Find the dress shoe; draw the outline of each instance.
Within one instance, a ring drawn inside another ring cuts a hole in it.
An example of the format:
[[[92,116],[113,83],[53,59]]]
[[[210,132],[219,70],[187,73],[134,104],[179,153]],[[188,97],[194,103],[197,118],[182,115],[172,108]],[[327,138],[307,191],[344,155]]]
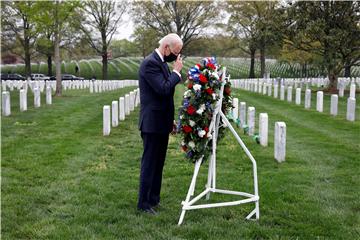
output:
[[[154,203],[156,204],[151,204],[151,208],[160,208],[161,206],[161,204],[159,203]]]
[[[138,210],[144,213],[152,215],[157,215],[158,214],[153,208],[149,208],[143,209],[139,208]]]

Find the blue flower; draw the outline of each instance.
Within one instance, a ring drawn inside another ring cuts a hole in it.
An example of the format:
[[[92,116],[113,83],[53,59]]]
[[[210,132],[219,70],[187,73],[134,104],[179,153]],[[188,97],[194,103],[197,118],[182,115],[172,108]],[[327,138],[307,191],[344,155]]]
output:
[[[184,99],[183,107],[184,105],[184,107],[188,107],[189,105],[189,100],[188,99]]]

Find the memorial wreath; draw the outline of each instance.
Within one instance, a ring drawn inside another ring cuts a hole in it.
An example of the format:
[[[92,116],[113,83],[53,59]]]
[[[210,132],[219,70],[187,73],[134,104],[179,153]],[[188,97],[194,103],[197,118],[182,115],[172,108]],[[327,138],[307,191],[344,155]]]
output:
[[[203,160],[204,162],[212,151],[212,135],[209,130],[216,104],[219,99],[222,82],[225,78],[222,106],[222,110],[225,115],[229,113],[232,108],[231,85],[228,75],[223,78],[223,70],[214,57],[210,57],[202,60],[200,64],[199,63],[189,69],[187,76],[187,81],[185,82],[186,88],[183,98],[182,105],[179,110],[179,117],[177,129],[181,134],[182,139],[181,143],[181,147],[189,161],[195,162],[203,156]],[[222,123],[219,127],[217,141],[219,141],[223,136],[226,125]]]

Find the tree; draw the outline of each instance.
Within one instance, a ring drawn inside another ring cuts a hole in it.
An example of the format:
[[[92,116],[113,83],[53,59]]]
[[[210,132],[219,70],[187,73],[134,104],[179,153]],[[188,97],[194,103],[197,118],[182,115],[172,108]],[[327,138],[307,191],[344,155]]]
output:
[[[232,32],[234,36],[244,39],[248,44],[247,49],[242,49],[246,52],[250,54],[251,60],[249,76],[251,78],[255,77],[254,71],[255,57],[256,50],[260,49],[260,62],[261,76],[263,76],[265,72],[265,57],[267,49],[275,45],[281,45],[282,35],[282,31],[284,24],[284,20],[282,10],[277,2],[267,1],[269,2],[253,1],[228,1],[227,11],[231,14],[228,25],[228,29]]]
[[[138,25],[135,29],[135,30],[132,36],[134,39],[135,44],[140,48],[141,54],[144,58],[158,46],[159,36],[156,31],[152,28],[146,27],[147,26]]]
[[[326,69],[330,82],[329,90],[335,91],[337,87],[337,78],[341,71],[346,67],[350,67],[359,63],[360,55],[360,6],[358,2],[322,1],[320,2],[296,2],[288,9],[289,15],[293,20],[287,39],[287,40],[296,48],[322,57],[322,63]]]
[[[156,1],[136,1],[133,5],[133,12],[132,14],[135,24],[154,29],[162,36],[171,33],[177,33],[183,41],[185,48],[189,42],[196,37],[206,29],[211,26],[215,26],[217,20],[220,16],[219,11],[213,1],[178,1],[158,0]]]
[[[34,23],[32,20],[32,16],[34,13],[33,7],[34,3],[33,1],[4,1],[1,9],[2,19],[1,17],[2,27],[2,37],[3,47],[7,48],[11,52],[23,58],[25,62],[25,73],[26,77],[29,77],[31,73],[31,56],[34,52],[33,50],[37,35],[37,33],[35,30]],[[19,45],[22,47],[20,48],[16,47]]]
[[[56,96],[62,96],[61,71],[61,67],[60,46],[63,34],[67,29],[72,27],[76,22],[77,18],[74,17],[76,12],[75,10],[81,5],[78,1],[64,1],[56,0],[54,1],[39,1],[35,3],[33,8],[34,12],[32,17],[36,23],[38,28],[43,28],[53,33],[54,37],[54,55],[56,74]]]
[[[86,1],[84,8],[83,8],[86,14],[86,19],[81,29],[82,29],[85,34],[87,40],[93,49],[102,56],[102,69],[103,79],[107,79],[108,63],[108,51],[112,38],[116,31],[118,25],[125,11],[128,4],[126,2],[122,2],[99,0]]]
[[[249,54],[251,59],[250,66],[249,74],[249,78],[255,78],[255,55],[257,48],[257,44],[256,42],[258,34],[258,30],[256,26],[257,17],[256,12],[249,2],[229,1],[227,10],[231,15],[228,22],[228,31],[232,32],[233,36],[237,38],[243,38],[247,44],[247,48],[241,48],[244,52]]]

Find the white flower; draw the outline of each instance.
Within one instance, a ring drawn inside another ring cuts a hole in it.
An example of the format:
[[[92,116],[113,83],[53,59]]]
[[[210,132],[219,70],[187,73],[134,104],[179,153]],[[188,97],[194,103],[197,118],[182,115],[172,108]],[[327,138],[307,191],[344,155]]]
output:
[[[192,148],[193,150],[195,147],[195,143],[192,141],[191,140],[188,144],[188,146]]]
[[[196,91],[200,91],[201,89],[201,85],[199,84],[195,84],[193,87],[194,90]]]
[[[180,119],[182,120],[183,119],[183,115],[180,115]]]
[[[195,126],[195,122],[191,120],[189,120],[189,123],[191,127]]]
[[[198,136],[202,138],[203,138],[206,133],[206,131],[205,130],[202,130],[198,131]]]
[[[186,144],[183,140],[181,143],[182,146],[185,146]]]
[[[216,100],[217,95],[214,93],[212,94],[213,100]]]
[[[185,90],[184,97],[185,98],[192,96],[191,95],[191,90],[187,90],[186,92]]]
[[[206,104],[202,104],[196,112],[197,114],[202,115],[202,114],[206,108],[205,105]]]
[[[211,77],[212,75],[217,81],[219,79],[219,75],[218,75],[217,71],[215,71],[211,73]]]

